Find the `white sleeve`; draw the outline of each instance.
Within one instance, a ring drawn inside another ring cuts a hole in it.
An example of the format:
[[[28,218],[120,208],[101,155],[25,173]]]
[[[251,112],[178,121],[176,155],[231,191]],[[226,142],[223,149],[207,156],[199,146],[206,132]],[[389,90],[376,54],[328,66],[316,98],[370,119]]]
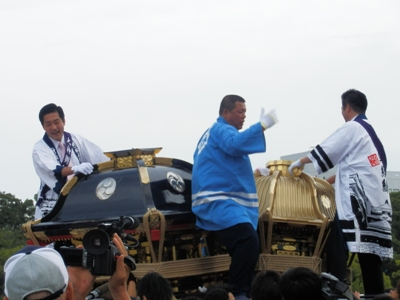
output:
[[[34,168],[41,181],[52,189],[53,189],[57,181],[56,177],[54,175],[54,171],[59,164],[58,163],[56,157],[50,148],[42,141],[38,141],[34,146],[32,154]]]
[[[321,143],[314,148],[307,156],[312,162],[318,173],[319,174],[323,173],[332,168],[346,157],[353,150],[353,146],[357,143],[357,139],[359,138],[358,133],[359,125],[354,122],[347,122]]]
[[[110,158],[106,156],[100,147],[83,137],[76,134],[70,134],[72,135],[72,139],[77,143],[81,156],[82,162],[88,162],[92,164],[95,164],[110,160]]]

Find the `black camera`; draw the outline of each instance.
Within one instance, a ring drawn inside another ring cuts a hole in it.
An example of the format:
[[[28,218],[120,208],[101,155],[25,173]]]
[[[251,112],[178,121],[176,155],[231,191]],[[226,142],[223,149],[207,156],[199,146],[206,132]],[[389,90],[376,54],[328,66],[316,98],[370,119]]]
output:
[[[347,284],[340,281],[334,276],[328,273],[323,272],[321,273],[322,285],[322,299],[326,300],[343,299],[353,299],[353,296],[350,288]]]
[[[89,231],[84,235],[82,243],[84,248],[74,248],[61,244],[56,243],[55,248],[61,255],[64,261],[67,266],[77,266],[86,268],[95,276],[100,275],[109,276],[113,274],[116,268],[116,261],[120,254],[118,248],[109,240],[115,232],[127,239],[129,239],[127,234],[123,233],[123,228],[128,226],[131,227],[138,226],[138,219],[129,217],[121,217],[119,223],[105,224],[100,224],[98,229],[94,229]],[[135,260],[130,256],[126,256],[124,259],[125,264],[131,269],[131,271],[136,269]],[[130,237],[131,240],[135,238]]]

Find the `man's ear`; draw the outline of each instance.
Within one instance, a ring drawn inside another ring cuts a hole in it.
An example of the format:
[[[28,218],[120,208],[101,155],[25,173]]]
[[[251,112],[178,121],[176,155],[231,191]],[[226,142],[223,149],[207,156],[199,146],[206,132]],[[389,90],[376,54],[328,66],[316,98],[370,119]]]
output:
[[[222,113],[222,117],[226,118],[229,114],[229,110],[228,109],[224,109]]]
[[[3,300],[9,300],[7,296],[5,296],[4,295]]]
[[[75,299],[74,290],[72,283],[69,281],[65,292],[66,296],[65,300],[73,300]]]

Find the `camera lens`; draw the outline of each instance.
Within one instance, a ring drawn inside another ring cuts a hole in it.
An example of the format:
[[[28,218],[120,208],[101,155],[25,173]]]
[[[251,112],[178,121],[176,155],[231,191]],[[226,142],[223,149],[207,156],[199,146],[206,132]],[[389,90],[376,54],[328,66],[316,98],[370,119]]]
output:
[[[101,246],[101,239],[97,238],[95,238],[92,240],[93,244],[94,247],[98,247]]]
[[[90,253],[96,255],[104,253],[108,248],[110,244],[109,236],[108,235],[104,230],[100,229],[96,229],[90,231],[86,233],[83,239],[83,245],[86,250]]]

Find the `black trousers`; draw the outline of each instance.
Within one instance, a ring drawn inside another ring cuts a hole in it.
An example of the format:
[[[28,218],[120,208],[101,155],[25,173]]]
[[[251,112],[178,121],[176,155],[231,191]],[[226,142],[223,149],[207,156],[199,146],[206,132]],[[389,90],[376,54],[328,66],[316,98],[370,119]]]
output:
[[[225,246],[231,258],[231,262],[229,270],[228,284],[232,286],[234,296],[244,295],[248,295],[254,275],[255,268],[258,260],[260,249],[259,238],[257,232],[250,223],[241,223],[219,231],[215,231],[217,238],[221,244]]]
[[[335,219],[332,225],[332,229],[328,240],[326,252],[327,254],[327,271],[339,279],[339,280],[347,283],[346,277],[348,256],[348,250],[342,234],[337,216],[335,216]],[[358,253],[359,261],[362,273],[365,294],[370,295],[380,294],[384,293],[384,283],[383,276],[382,261],[380,257],[376,255],[367,253]]]

